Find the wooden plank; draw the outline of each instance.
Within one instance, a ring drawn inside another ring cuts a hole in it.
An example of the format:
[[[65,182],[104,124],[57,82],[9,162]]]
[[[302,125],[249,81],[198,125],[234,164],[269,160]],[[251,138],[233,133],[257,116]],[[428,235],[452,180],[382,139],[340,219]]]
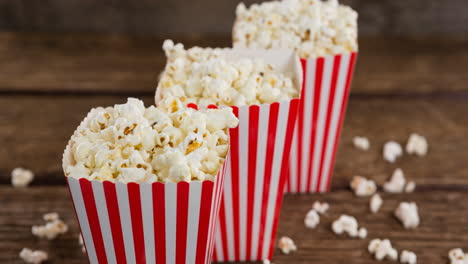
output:
[[[384,97],[352,96],[345,120],[343,132],[337,157],[333,188],[345,188],[352,176],[358,174],[371,177],[382,183],[388,178],[396,167],[400,167],[406,172],[407,177],[428,188],[433,185],[443,185],[468,184],[466,164],[466,151],[468,144],[466,137],[468,133],[468,117],[465,112],[468,98],[398,97]],[[125,96],[2,96],[0,101],[3,110],[0,118],[0,183],[9,183],[9,172],[18,165],[30,168],[37,174],[35,184],[53,184],[64,183],[61,165],[61,155],[69,137],[90,108],[97,106],[106,106],[125,102]],[[382,145],[389,140],[396,140],[404,145],[411,131],[427,136],[430,146],[427,157],[419,157],[406,155],[392,165],[382,160]],[[353,136],[368,136],[371,143],[371,149],[367,152],[355,149],[351,144]],[[147,106],[153,101],[151,96],[143,96]]]
[[[452,248],[466,246],[468,242],[468,205],[465,201],[468,197],[467,191],[434,191],[430,192],[420,191],[411,194],[399,195],[383,194],[384,204],[380,212],[376,214],[369,213],[367,198],[356,198],[348,191],[343,190],[324,195],[286,195],[280,221],[278,236],[287,235],[294,239],[298,247],[298,251],[287,256],[282,254],[276,248],[273,259],[275,264],[290,263],[346,263],[350,260],[354,263],[376,263],[367,251],[367,245],[372,238],[389,238],[396,249],[400,251],[404,249],[411,250],[418,254],[418,263],[447,263],[447,252]],[[2,209],[0,216],[0,263],[22,263],[18,258],[18,252],[24,247],[39,248],[47,251],[51,257],[49,263],[85,263],[85,258],[77,243],[78,230],[67,188],[62,186],[46,187],[34,187],[27,189],[14,189],[3,186],[0,189],[0,202]],[[70,232],[52,241],[40,240],[32,236],[30,230],[32,225],[42,224],[41,214],[57,211],[70,227]],[[368,229],[369,237],[363,241],[333,234],[330,229],[331,222],[342,214],[348,214],[356,217],[360,225]],[[391,214],[400,201],[415,201],[420,207],[421,224],[416,230],[405,230]],[[313,203],[317,199],[331,203],[331,208],[327,214],[321,217],[321,222],[315,230],[306,229],[303,224],[304,216]]]
[[[126,37],[71,34],[16,34],[0,33],[0,93],[39,93],[46,92],[100,94],[152,95],[157,85],[157,76],[165,64],[165,58],[161,47],[163,39],[154,37]],[[468,40],[426,38],[422,39],[381,38],[363,38],[360,42],[360,52],[353,85],[352,93],[376,94],[415,93],[422,94],[452,92],[468,92],[467,84],[468,78],[464,70],[468,65]],[[231,46],[228,34],[220,37],[196,35],[175,39],[189,46],[197,45],[204,46]]]

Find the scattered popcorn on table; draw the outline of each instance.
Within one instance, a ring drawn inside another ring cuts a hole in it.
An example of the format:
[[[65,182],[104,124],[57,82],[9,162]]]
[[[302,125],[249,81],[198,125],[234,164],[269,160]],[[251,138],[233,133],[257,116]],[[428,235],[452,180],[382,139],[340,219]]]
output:
[[[468,262],[468,254],[465,254],[461,248],[456,248],[451,250],[450,249],[448,256],[451,264],[467,264]]]
[[[417,257],[415,253],[410,251],[404,250],[403,250],[400,255],[400,263],[415,264],[417,263]]]
[[[63,221],[59,219],[59,217],[57,213],[48,213],[43,216],[43,218],[47,223],[44,225],[36,226],[32,226],[32,234],[40,238],[46,238],[49,240],[55,239],[58,235],[66,233],[68,231],[68,227]]]
[[[348,234],[351,237],[356,237],[365,238],[367,235],[367,229],[363,228],[358,229],[358,223],[355,217],[346,215],[341,215],[339,218],[332,223],[332,230],[335,234],[340,235],[344,233]]]
[[[318,213],[315,209],[311,209],[306,215],[305,220],[304,218],[304,223],[306,227],[312,229],[316,227],[319,223],[320,221],[320,217]]]
[[[395,215],[400,221],[406,229],[411,229],[415,228],[419,225],[420,219],[419,221],[418,209],[416,203],[412,202],[401,202],[398,207],[395,211],[394,213]]]
[[[167,58],[167,65],[157,88],[156,101],[172,96],[183,98],[186,103],[195,103],[202,107],[211,104],[219,105],[238,106],[277,102],[283,100],[287,100],[299,97],[299,90],[296,83],[298,81],[293,78],[293,72],[287,73],[280,72],[271,65],[258,58],[229,56],[225,53],[229,50],[196,47],[185,50],[182,44],[175,44],[170,40],[166,40],[163,45]]]
[[[29,185],[32,181],[34,177],[34,175],[32,171],[27,169],[21,168],[15,168],[11,173],[11,180],[13,187],[25,187]]]
[[[391,178],[389,182],[384,183],[383,187],[385,192],[394,193],[399,193],[403,192],[405,187],[406,181],[403,171],[399,168],[397,168],[393,173]]]
[[[397,250],[392,247],[391,242],[387,239],[382,240],[378,239],[374,239],[369,242],[368,249],[369,253],[374,254],[375,259],[380,261],[386,258],[390,260],[396,261],[398,258],[398,254]]]
[[[48,255],[46,252],[39,250],[34,250],[34,251],[28,248],[23,248],[19,254],[20,258],[27,263],[34,264],[39,264],[48,260]]]
[[[127,103],[105,108],[97,108],[92,110],[89,117],[85,119],[88,123],[73,135],[70,141],[72,160],[69,165],[65,164],[65,171],[67,176],[92,180],[119,182],[127,183],[132,182],[169,182],[213,180],[223,163],[228,151],[229,141],[228,129],[237,126],[238,120],[232,112],[232,108],[228,107],[217,109],[196,110],[183,107],[183,103],[178,99],[170,97],[160,102],[158,107],[151,106],[146,108],[141,100],[129,98]]]
[[[297,249],[297,248],[294,242],[291,238],[284,236],[279,239],[278,246],[282,252],[284,254],[288,254],[293,251],[296,251]]]
[[[377,213],[381,207],[383,203],[383,201],[379,194],[375,194],[371,197],[370,202],[370,209],[372,213]]]
[[[385,144],[383,150],[383,156],[385,160],[391,163],[394,163],[398,157],[402,156],[403,152],[403,150],[400,144],[394,141],[390,141],[386,143]]]
[[[412,133],[409,137],[406,147],[406,152],[409,154],[415,154],[419,156],[424,156],[427,154],[428,148],[428,144],[426,138],[415,133]]]
[[[355,195],[360,197],[369,196],[375,193],[377,189],[375,182],[364,177],[360,176],[354,176],[351,182],[350,181],[350,186],[353,191]]]
[[[405,191],[406,193],[410,193],[414,192],[414,191],[416,187],[416,185],[414,181],[411,181],[407,183],[405,187]]]
[[[329,204],[325,202],[315,201],[313,204],[312,208],[320,214],[324,214],[329,208]]]
[[[340,5],[337,0],[322,1],[318,0],[300,0],[296,1],[275,1],[253,4],[248,9],[242,2],[236,8],[236,18],[233,29],[233,42],[234,46],[271,49],[282,48],[295,49],[301,58],[317,57],[354,51],[358,50],[357,35],[357,20],[358,14],[348,6]]]
[[[368,138],[364,137],[361,137],[357,136],[353,138],[353,143],[355,147],[361,150],[368,150],[370,146],[370,144]]]

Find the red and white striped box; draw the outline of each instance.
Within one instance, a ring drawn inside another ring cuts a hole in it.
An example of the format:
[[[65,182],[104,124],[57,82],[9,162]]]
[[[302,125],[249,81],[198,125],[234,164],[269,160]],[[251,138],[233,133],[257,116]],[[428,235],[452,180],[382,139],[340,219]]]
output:
[[[289,178],[286,188],[286,192],[293,193],[325,192],[329,190],[334,166],[335,156],[349,93],[357,52],[301,60],[303,71],[303,84],[296,128],[291,149]]]
[[[226,169],[226,161],[213,181],[201,181],[170,183],[116,183],[67,177],[68,185],[90,263],[108,264],[135,263],[189,263],[204,264],[211,263],[214,243],[214,235],[222,193]],[[63,154],[63,163],[64,169],[73,160],[69,144]],[[84,126],[93,112],[92,110],[77,130]]]

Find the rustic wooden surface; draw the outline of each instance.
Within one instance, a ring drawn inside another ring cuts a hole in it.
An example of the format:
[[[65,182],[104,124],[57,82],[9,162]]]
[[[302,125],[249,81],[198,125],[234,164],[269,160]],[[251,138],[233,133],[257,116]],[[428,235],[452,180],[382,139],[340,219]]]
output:
[[[460,40],[435,40],[426,42],[419,40],[374,39],[362,43],[364,47],[359,63],[340,142],[331,194],[286,195],[279,228],[279,235],[288,235],[296,241],[299,250],[288,257],[275,250],[274,263],[375,263],[365,248],[371,238],[390,238],[398,250],[406,249],[416,251],[420,263],[447,263],[447,250],[456,247],[468,247],[468,170],[466,164],[468,124],[468,87],[464,70],[468,65],[467,42]],[[160,40],[135,39],[68,35],[64,37],[0,34],[0,92],[0,257],[0,263],[22,263],[17,256],[22,247],[46,249],[52,258],[48,263],[85,263],[85,258],[77,242],[78,230],[61,169],[61,154],[69,137],[82,118],[91,107],[124,102],[126,97],[135,96],[143,99],[147,105],[151,103],[156,74],[164,62],[160,50]],[[373,178],[381,185],[397,167],[401,167],[409,179],[415,180],[418,185],[415,193],[396,195],[382,194],[385,201],[381,212],[374,215],[369,212],[367,198],[355,198],[347,187],[350,178],[357,174]],[[404,144],[412,131],[428,137],[430,148],[427,157],[403,156],[393,165],[382,160],[382,146],[386,140],[395,140]],[[40,240],[31,235],[31,225],[42,223],[41,214],[57,210],[70,227],[69,232],[53,241]],[[369,239],[360,240],[334,235],[330,230],[330,223],[343,213],[356,216],[362,226],[369,229]],[[413,231],[405,230],[391,214],[400,201],[416,201],[420,208],[421,226]],[[315,200],[328,201],[332,207],[315,230],[307,230],[302,223],[305,214]],[[14,189],[10,187],[10,170],[18,166],[30,168],[37,174],[32,186],[26,189]],[[366,152],[355,149],[351,143],[353,137],[358,135],[370,137],[371,149]],[[187,38],[189,44],[210,43],[210,39]],[[216,43],[223,43],[224,39],[212,39]]]

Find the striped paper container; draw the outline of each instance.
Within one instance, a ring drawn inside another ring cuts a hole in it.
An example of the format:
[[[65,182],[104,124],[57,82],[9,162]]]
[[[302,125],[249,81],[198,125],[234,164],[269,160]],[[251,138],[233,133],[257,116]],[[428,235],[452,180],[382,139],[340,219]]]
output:
[[[329,190],[333,171],[334,161],[350,88],[357,52],[345,54],[300,60],[303,70],[303,86],[301,94],[301,101],[298,112],[297,123],[293,139],[290,160],[289,180],[285,192],[296,193],[325,192]]]
[[[111,264],[132,263],[189,263],[204,264],[211,263],[211,257],[213,253],[214,235],[224,182],[226,167],[226,162],[213,181],[202,181],[171,183],[116,183],[67,177],[68,185],[90,263],[107,263]],[[73,161],[69,144],[64,152],[63,163],[64,168]],[[89,117],[93,114],[93,109],[77,130],[84,126]]]

